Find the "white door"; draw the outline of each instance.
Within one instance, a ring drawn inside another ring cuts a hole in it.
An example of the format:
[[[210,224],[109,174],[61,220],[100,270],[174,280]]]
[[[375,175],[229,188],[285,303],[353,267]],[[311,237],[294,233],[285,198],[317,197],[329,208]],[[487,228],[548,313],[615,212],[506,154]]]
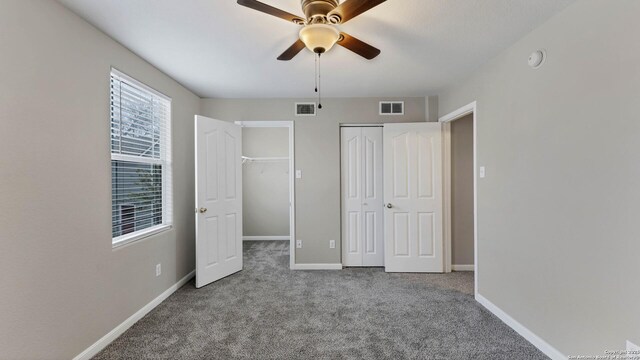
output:
[[[384,266],[383,211],[383,177],[382,160],[383,148],[381,127],[345,127],[341,129],[342,181],[342,241],[343,266]]]
[[[195,142],[196,212],[196,287],[201,287],[234,273],[242,270],[242,161],[241,126],[196,115],[195,120]]]
[[[384,148],[385,256],[385,271],[390,272],[443,272],[442,193],[441,125],[437,123],[406,123],[402,124],[384,124]]]

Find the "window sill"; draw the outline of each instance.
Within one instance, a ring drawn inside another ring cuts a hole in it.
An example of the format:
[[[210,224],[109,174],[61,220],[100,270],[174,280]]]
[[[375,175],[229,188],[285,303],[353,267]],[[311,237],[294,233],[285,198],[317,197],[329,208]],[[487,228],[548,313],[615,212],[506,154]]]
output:
[[[113,239],[112,246],[113,249],[121,247],[129,244],[133,242],[147,238],[167,231],[172,229],[172,225],[158,225],[153,227],[135,232],[130,234],[120,236]]]

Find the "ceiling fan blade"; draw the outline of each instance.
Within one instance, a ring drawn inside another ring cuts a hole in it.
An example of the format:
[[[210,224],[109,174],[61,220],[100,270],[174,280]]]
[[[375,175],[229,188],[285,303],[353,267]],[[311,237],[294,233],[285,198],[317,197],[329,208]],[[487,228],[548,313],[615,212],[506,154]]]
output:
[[[255,0],[238,0],[237,2],[238,4],[261,12],[278,17],[283,19],[294,23],[300,25],[304,24],[304,19],[300,17],[279,9]]]
[[[288,61],[294,58],[301,50],[305,48],[306,45],[299,39],[282,54],[276,59],[283,61]]]
[[[351,19],[356,17],[369,10],[386,1],[387,0],[347,0],[341,4],[328,14],[330,18],[332,14],[333,15],[337,15],[341,18],[340,23],[345,23]]]
[[[341,46],[342,46],[363,57],[370,60],[378,56],[381,52],[380,50],[360,40],[345,33],[341,33],[341,39],[336,43]]]

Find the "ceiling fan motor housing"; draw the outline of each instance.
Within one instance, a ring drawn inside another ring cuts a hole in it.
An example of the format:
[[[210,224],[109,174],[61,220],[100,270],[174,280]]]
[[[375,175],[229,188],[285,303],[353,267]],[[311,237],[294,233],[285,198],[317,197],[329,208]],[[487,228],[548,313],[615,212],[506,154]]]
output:
[[[301,0],[302,9],[307,19],[308,23],[328,23],[336,24],[340,22],[340,16],[336,14],[331,14],[329,17],[328,14],[336,8],[339,4],[339,0]]]

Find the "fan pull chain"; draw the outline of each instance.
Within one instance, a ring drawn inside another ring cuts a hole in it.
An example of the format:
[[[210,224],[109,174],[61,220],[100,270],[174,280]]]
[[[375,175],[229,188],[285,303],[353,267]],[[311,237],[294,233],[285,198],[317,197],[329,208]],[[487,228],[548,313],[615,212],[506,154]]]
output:
[[[321,98],[321,53],[318,53],[318,109],[322,109]]]
[[[314,67],[315,75],[314,73],[315,88],[315,92],[318,93],[318,57],[314,56],[315,63]]]

